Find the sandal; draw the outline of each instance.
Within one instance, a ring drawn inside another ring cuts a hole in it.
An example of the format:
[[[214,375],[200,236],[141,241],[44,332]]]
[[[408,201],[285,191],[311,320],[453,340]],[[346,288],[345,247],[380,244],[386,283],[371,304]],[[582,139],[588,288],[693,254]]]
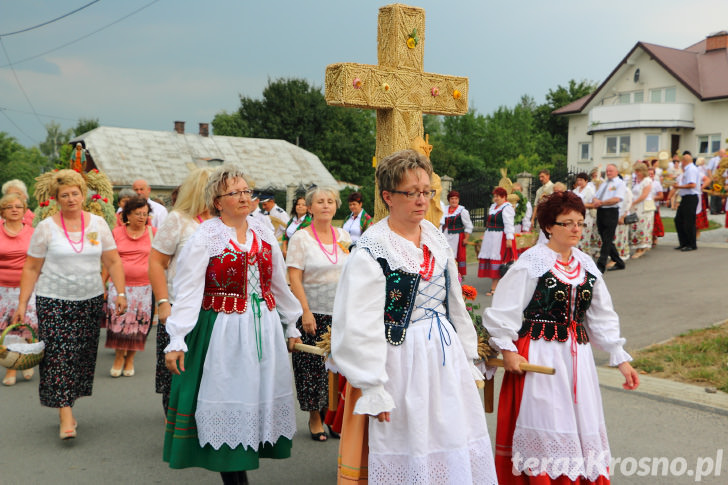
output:
[[[485,296],[493,296],[495,290],[491,290],[486,293],[485,292]]]
[[[32,367],[31,369],[27,369],[22,371],[22,375],[25,380],[29,380],[33,377],[34,373],[34,369]]]
[[[330,436],[335,439],[340,439],[340,434],[336,432],[333,431],[330,425],[326,424],[326,427]]]
[[[324,442],[328,440],[328,437],[325,431],[323,432],[316,433],[312,432],[310,426],[310,422],[309,425],[309,431],[311,435],[311,439],[314,441],[319,442]]]

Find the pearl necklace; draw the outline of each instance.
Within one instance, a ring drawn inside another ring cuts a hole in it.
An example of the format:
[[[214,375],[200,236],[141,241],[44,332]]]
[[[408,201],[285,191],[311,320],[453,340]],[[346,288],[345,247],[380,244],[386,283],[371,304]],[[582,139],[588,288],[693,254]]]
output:
[[[7,226],[7,221],[3,223],[3,228],[7,235],[11,237],[15,237],[21,233],[25,225],[21,223],[21,229],[16,232],[11,231]]]

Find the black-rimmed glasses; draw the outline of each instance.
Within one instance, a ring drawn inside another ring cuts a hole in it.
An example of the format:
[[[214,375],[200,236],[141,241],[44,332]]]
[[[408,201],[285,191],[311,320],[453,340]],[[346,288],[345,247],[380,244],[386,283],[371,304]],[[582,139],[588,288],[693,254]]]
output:
[[[219,197],[223,197],[227,196],[232,197],[236,197],[241,200],[244,196],[251,197],[253,193],[253,191],[249,189],[244,189],[246,190],[234,191],[216,196]]]
[[[424,199],[428,200],[433,198],[436,194],[436,190],[420,191],[414,191],[410,192],[393,190],[390,192],[392,193],[404,195],[408,199],[414,199],[421,195]]]

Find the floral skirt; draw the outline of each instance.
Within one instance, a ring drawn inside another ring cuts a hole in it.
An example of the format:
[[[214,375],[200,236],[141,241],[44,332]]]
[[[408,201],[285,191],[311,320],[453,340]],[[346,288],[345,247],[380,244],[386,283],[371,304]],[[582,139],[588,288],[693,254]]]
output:
[[[6,329],[10,322],[17,307],[20,290],[19,287],[0,287],[0,333]],[[36,309],[35,294],[33,293],[30,297],[27,304],[25,317],[24,318],[24,323],[31,326],[37,333],[38,327]],[[22,338],[27,339],[31,338],[31,333],[26,327],[19,330],[15,330],[9,333],[18,335]]]
[[[90,396],[92,392],[100,330],[98,324],[102,312],[103,294],[90,299],[78,301],[70,301],[37,296],[36,304],[39,326],[39,338],[45,342],[45,355],[40,364],[40,377],[39,392],[41,405],[56,408],[72,406],[79,397]]]
[[[638,222],[630,225],[629,233],[630,241],[630,246],[634,249],[648,249],[652,247],[652,239],[654,219],[653,211],[638,213],[639,218]]]
[[[582,233],[582,237],[577,247],[582,251],[588,254],[591,254],[592,235],[595,230],[595,223],[594,219],[589,215],[587,210],[587,216],[584,221],[585,225],[584,225]]]
[[[292,359],[294,378],[299,403],[302,411],[319,411],[328,407],[328,372],[325,368],[323,357],[318,355],[301,352],[293,352]],[[296,327],[301,333],[301,339],[304,344],[315,345],[330,328],[332,319],[331,315],[327,315],[314,313],[317,328],[314,336],[303,331],[301,318],[297,320]]]
[[[143,351],[151,324],[152,314],[152,292],[151,285],[124,287],[128,304],[126,313],[116,316],[116,307],[114,302],[117,296],[116,288],[112,286],[109,288],[106,308],[105,323],[107,330],[105,347],[120,350]]]

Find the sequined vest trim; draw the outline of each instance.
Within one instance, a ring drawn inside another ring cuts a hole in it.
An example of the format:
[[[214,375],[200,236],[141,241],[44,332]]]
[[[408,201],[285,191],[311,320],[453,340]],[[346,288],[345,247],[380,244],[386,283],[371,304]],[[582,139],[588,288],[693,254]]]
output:
[[[505,227],[503,219],[503,214],[504,204],[496,213],[487,215],[485,226],[485,231],[503,231]]]
[[[462,220],[461,213],[456,216],[446,216],[444,221],[443,228],[443,232],[447,230],[451,234],[459,234],[464,232],[465,227]]]
[[[590,342],[586,329],[583,324],[586,313],[591,303],[593,288],[597,277],[586,271],[583,282],[578,285],[575,292],[576,298],[573,315],[571,314],[572,298],[571,285],[563,282],[550,271],[540,277],[532,297],[523,314],[523,324],[519,332],[520,337],[530,336],[533,340],[543,339],[549,341],[556,340],[562,342],[568,340],[569,327],[573,325],[577,343],[582,344]]]
[[[386,281],[385,289],[386,293],[384,313],[385,337],[390,344],[397,346],[402,344],[405,340],[406,332],[410,322],[419,284],[421,279],[421,275],[398,270],[392,270],[384,257],[376,259],[383,271]],[[444,305],[449,319],[449,309],[447,291],[449,287],[449,275],[447,269],[445,269],[446,288]]]
[[[210,258],[205,277],[205,286],[202,305],[203,309],[229,313],[243,313],[247,310],[248,290],[248,264],[258,264],[262,296],[269,310],[273,310],[275,306],[275,299],[271,291],[272,267],[272,252],[271,245],[261,240],[260,248],[252,262],[248,261],[248,253],[226,247],[221,254]]]

